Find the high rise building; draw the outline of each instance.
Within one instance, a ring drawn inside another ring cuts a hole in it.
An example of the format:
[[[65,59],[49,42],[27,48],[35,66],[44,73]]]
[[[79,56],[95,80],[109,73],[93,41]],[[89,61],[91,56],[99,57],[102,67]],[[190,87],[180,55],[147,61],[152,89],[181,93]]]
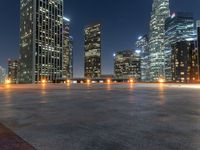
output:
[[[193,83],[198,81],[198,51],[196,47],[197,42],[195,41],[182,41],[174,44],[172,44],[172,80],[173,82],[186,83]]]
[[[6,69],[0,66],[0,84],[1,84],[5,83],[6,75]]]
[[[114,63],[114,69],[115,77],[119,79],[127,79],[132,78],[138,81],[139,80],[141,79],[140,61],[140,52],[138,51],[128,50],[124,50],[126,51],[120,51],[115,54]]]
[[[69,19],[64,17],[63,20],[64,20],[63,37],[63,79],[69,79],[73,78],[73,39],[70,35],[70,21]]]
[[[96,25],[89,26],[84,30],[85,34],[85,47],[84,45],[85,53],[85,78],[100,78],[101,74],[101,26],[100,24],[96,24]]]
[[[164,50],[165,58],[165,77],[166,81],[171,82],[172,80],[172,66],[171,61],[172,49],[171,45],[176,43],[177,42],[191,40],[195,40],[196,38],[195,28],[193,15],[192,13],[180,12],[176,12],[178,13],[173,13],[170,17],[166,19],[165,26],[165,52]]]
[[[198,55],[198,75],[199,73],[198,77],[198,81],[200,81],[200,20],[198,20],[196,25],[197,29],[197,41]]]
[[[18,84],[19,69],[19,60],[13,59],[9,59],[8,62],[8,78],[11,82],[12,83],[16,84],[17,82]]]
[[[20,66],[20,83],[40,83],[44,78],[48,82],[54,82],[62,78],[62,61],[63,53],[62,55],[63,47],[63,0],[20,0],[20,49],[21,53]]]
[[[149,43],[150,61],[150,80],[153,81],[157,82],[159,79],[164,77],[164,46],[165,28],[165,22],[166,18],[168,18],[170,14],[169,5],[169,0],[155,0],[153,1],[151,19],[150,24]]]
[[[140,36],[136,42],[136,45],[137,49],[141,51],[141,80],[144,82],[148,82],[150,79],[150,63],[148,44],[148,36],[146,35],[142,36]]]

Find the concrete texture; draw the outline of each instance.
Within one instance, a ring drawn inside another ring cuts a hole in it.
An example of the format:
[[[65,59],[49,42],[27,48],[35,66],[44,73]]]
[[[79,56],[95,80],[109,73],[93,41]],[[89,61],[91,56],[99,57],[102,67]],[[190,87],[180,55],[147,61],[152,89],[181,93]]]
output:
[[[132,85],[124,84],[100,85],[102,84],[86,85],[68,85],[56,84],[54,85],[14,85],[0,86],[0,122],[4,124],[29,143],[39,150],[196,150],[200,149],[200,86],[193,87],[187,86],[156,84],[138,84]]]
[[[36,149],[32,147],[32,146],[22,139],[15,134],[7,128],[4,125],[0,124],[0,150],[36,150]]]

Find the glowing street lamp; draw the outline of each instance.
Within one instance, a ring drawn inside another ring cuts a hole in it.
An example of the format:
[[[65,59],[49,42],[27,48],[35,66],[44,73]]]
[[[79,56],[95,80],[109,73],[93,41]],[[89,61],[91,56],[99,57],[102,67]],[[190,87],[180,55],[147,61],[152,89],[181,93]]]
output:
[[[67,80],[66,83],[69,84],[72,82],[69,80]]]
[[[161,78],[157,81],[160,83],[164,83],[166,81],[162,78]]]
[[[48,82],[44,79],[40,82],[42,82],[42,84],[46,84]]]
[[[87,84],[90,84],[91,82],[91,80],[89,79],[87,79]]]
[[[11,84],[11,80],[10,79],[6,79],[5,82],[5,84]]]
[[[133,79],[129,79],[129,83],[133,84],[134,82],[134,80]]]
[[[111,80],[109,79],[107,79],[107,83],[110,84],[111,84]]]

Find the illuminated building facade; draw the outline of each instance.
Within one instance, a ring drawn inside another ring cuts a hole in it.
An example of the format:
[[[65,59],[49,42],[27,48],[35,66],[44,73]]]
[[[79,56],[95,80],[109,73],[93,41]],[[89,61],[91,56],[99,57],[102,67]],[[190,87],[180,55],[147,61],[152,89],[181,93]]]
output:
[[[194,40],[196,39],[195,29],[193,14],[192,13],[178,12],[177,13],[173,13],[170,17],[166,19],[165,26],[165,52],[164,50],[165,58],[165,77],[166,81],[171,82],[172,80],[172,66],[171,61],[172,49],[171,45],[176,43],[177,42],[189,40]]]
[[[17,82],[18,84],[19,67],[19,60],[11,59],[9,59],[8,62],[8,78],[11,82],[12,83],[16,84]]]
[[[140,62],[141,64],[140,56],[140,52],[136,51],[128,50],[124,50],[126,51],[121,51],[116,53],[115,55],[114,62],[114,69],[115,77],[119,79],[127,79],[132,78],[138,81],[141,80],[141,75]]]
[[[96,25],[89,26],[84,30],[85,34],[85,43],[84,47],[85,53],[85,69],[84,67],[85,73],[85,78],[92,78],[90,79],[96,78],[100,78],[101,74],[101,26],[100,24],[96,24]]]
[[[6,69],[0,66],[0,84],[1,84],[5,83],[6,75]]]
[[[190,83],[197,82],[198,80],[198,49],[196,48],[197,42],[195,41],[180,41],[182,42],[178,42],[172,45],[172,78],[173,82],[184,83]]]
[[[150,79],[150,63],[148,44],[148,36],[146,35],[139,37],[137,41],[136,40],[136,44],[137,50],[138,48],[141,52],[141,81],[146,82],[148,82]]]
[[[69,19],[64,17],[63,19],[64,23],[63,34],[63,79],[69,79],[73,78],[73,39],[70,35],[70,21]]]
[[[21,0],[20,3],[20,50],[21,54],[20,65],[20,83],[39,83],[44,79],[48,82],[53,82],[61,78],[62,78],[62,68],[63,34],[62,36],[63,28],[63,0]]]
[[[168,18],[170,14],[169,5],[169,0],[155,0],[153,1],[151,19],[150,24],[149,43],[150,61],[150,80],[154,82],[157,82],[159,79],[164,77],[164,46],[165,28],[165,22],[166,18]]]
[[[198,66],[199,64],[198,70],[198,75],[199,73],[198,78],[199,82],[200,80],[200,20],[198,20],[196,25],[197,29],[197,41],[198,55]]]

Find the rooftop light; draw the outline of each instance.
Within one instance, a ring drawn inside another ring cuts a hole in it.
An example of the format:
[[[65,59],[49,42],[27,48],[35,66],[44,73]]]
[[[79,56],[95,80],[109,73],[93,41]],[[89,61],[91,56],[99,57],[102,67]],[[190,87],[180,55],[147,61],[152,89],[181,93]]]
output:
[[[69,18],[63,17],[64,20],[70,22],[70,19]]]

